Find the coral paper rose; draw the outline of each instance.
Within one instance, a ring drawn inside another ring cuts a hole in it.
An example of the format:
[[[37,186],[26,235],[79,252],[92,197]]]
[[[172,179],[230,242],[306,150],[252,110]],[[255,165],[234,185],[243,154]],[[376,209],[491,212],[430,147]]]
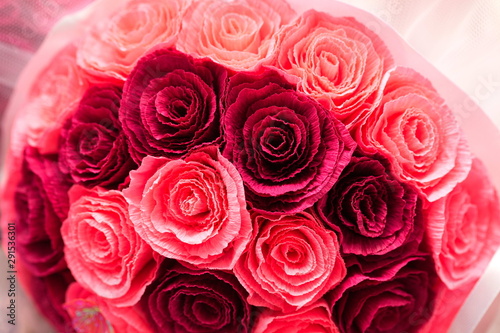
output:
[[[309,10],[278,33],[276,51],[271,64],[298,78],[298,89],[316,99],[326,108],[330,110],[349,128],[361,120],[372,111],[379,99],[379,90],[384,75],[393,65],[393,61],[388,49],[378,36],[353,18],[343,17],[333,17],[325,13]]]
[[[111,85],[106,86],[95,86],[89,89],[82,98],[76,111],[70,116],[61,132],[61,145],[59,159],[60,169],[71,175],[74,182],[88,187],[97,186],[109,188],[115,188],[127,178],[130,170],[136,167],[135,163],[130,158],[126,141],[121,129],[121,125],[118,120],[118,111],[120,103],[121,93],[120,89]]]
[[[59,52],[46,67],[40,73],[31,90],[28,98],[28,102],[23,113],[22,123],[28,127],[19,132],[27,134],[27,144],[39,148],[41,153],[57,153],[59,146],[59,137],[60,131],[66,117],[76,106],[85,91],[88,84],[88,78],[82,70],[75,64],[75,47],[72,45],[68,45]]]
[[[229,1],[209,0],[195,2],[187,11],[183,23],[183,28],[179,37],[179,48],[187,53],[210,57],[216,62],[236,70],[249,69],[253,67],[261,60],[267,57],[272,49],[272,38],[278,32],[282,25],[288,24],[296,14],[284,0],[241,0]]]
[[[128,216],[128,205],[121,192],[112,190],[106,191],[97,187],[89,190],[77,185],[71,189],[69,193],[71,204],[67,219],[63,223],[61,230],[65,246],[65,254],[68,265],[74,277],[83,287],[108,300],[118,306],[131,306],[138,302],[146,287],[153,280],[158,266],[157,262],[158,258],[147,244],[136,233]]]
[[[500,243],[500,203],[495,189],[487,176],[487,170],[479,160],[474,158],[471,171],[465,181],[457,185],[453,191],[444,198],[432,203],[426,210],[427,236],[435,261],[438,274],[448,288],[453,289],[460,287],[479,278],[482,274],[493,254]]]
[[[275,313],[269,310],[265,311],[259,315],[258,319],[253,331],[255,333],[279,333],[283,332],[292,333],[338,333],[339,331],[333,322],[330,309],[325,301],[320,301],[312,305],[304,308],[294,313],[286,314]]]
[[[217,147],[213,146],[193,152],[183,159],[172,160],[165,158],[146,157],[137,171],[131,172],[130,187],[123,191],[130,204],[130,216],[137,232],[152,248],[163,256],[189,263],[201,268],[222,269],[232,269],[241,254],[250,240],[252,229],[250,217],[247,211],[242,180],[234,166],[218,152]]]
[[[180,30],[182,17],[185,10],[192,0],[133,0],[127,2],[122,6],[110,17],[95,24],[87,31],[79,45],[77,53],[77,62],[79,66],[95,76],[124,81],[130,73],[139,58],[152,48],[159,45],[166,46],[174,46],[177,34]]]
[[[187,333],[210,332],[232,333],[237,332],[250,332],[250,324],[251,308],[245,299],[247,294],[233,275],[222,271],[212,270],[191,270],[182,266],[165,262],[168,265],[163,265],[154,283],[148,287],[145,296],[141,302],[144,312],[147,313],[156,332],[183,332]]]
[[[116,332],[125,333],[152,333],[152,330],[146,321],[145,316],[138,305],[131,307],[118,307],[108,303],[106,300],[85,289],[76,282],[70,285],[66,292],[66,296],[64,308],[70,316],[73,329],[77,332],[87,332],[112,333]]]
[[[220,116],[219,103],[220,95],[225,85],[227,74],[225,69],[208,60],[195,60],[191,57],[178,51],[161,49],[144,56],[139,62],[126,81],[119,114],[119,118],[123,126],[123,130],[129,141],[131,154],[135,161],[140,161],[145,155],[156,156],[178,157],[184,155],[190,150],[218,141],[220,134]]]
[[[430,202],[435,201],[445,196],[460,182],[464,180],[470,170],[471,162],[471,156],[469,149],[451,110],[447,107],[429,82],[414,70],[399,67],[391,72],[383,93],[383,98],[379,107],[358,127],[356,135],[361,148],[367,151],[378,151],[388,157],[391,163],[393,172],[399,179],[416,187]]]
[[[275,71],[267,69],[260,72],[238,73],[230,79],[225,101],[225,112],[223,117],[225,146],[223,153],[236,166],[242,177],[247,189],[247,199],[258,209],[267,211],[292,213],[301,211],[311,206],[330,189],[338,178],[343,168],[347,165],[356,146],[343,124],[332,116],[318,103],[306,96],[291,89],[290,84]]]
[[[399,182],[390,173],[388,163],[382,158],[373,158],[366,156],[354,156],[331,191],[316,204],[320,214],[326,223],[335,230],[341,230],[341,246],[343,253],[361,255],[381,255],[389,252],[399,247],[411,239],[415,228],[421,229],[422,225],[415,227],[415,223],[421,223],[421,218],[415,218],[420,212],[420,205],[417,205],[418,193],[413,187]]]
[[[337,237],[333,231],[325,229],[312,215],[305,213],[300,213],[295,215],[271,216],[254,214],[253,218],[257,231],[247,250],[241,257],[234,269],[235,275],[249,293],[248,303],[257,306],[264,306],[276,311],[291,312],[311,304],[320,298],[342,280],[346,273],[346,268],[340,253]]]

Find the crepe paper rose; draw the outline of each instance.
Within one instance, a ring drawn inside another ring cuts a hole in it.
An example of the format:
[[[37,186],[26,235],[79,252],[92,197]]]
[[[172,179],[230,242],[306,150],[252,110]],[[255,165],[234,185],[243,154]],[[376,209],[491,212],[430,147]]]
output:
[[[333,320],[337,324],[340,331],[344,333],[357,332],[418,332],[419,328],[433,315],[435,294],[434,287],[437,281],[432,261],[429,255],[419,254],[407,257],[392,265],[387,265],[379,272],[370,276],[364,274],[355,266],[349,268],[348,274],[344,280],[329,296],[332,307]]]
[[[139,235],[156,251],[163,256],[185,262],[201,268],[220,269],[232,269],[249,242],[252,232],[252,223],[247,210],[242,180],[235,167],[219,153],[217,147],[210,146],[191,153],[183,159],[171,160],[167,158],[157,158],[149,156],[144,158],[138,170],[131,172],[130,186],[122,191],[130,204],[130,217]]]
[[[253,305],[266,307],[273,310],[285,312],[295,311],[313,303],[319,299],[327,292],[342,281],[346,273],[346,268],[340,253],[337,237],[333,231],[325,229],[312,215],[305,213],[278,216],[270,215],[262,215],[254,213],[253,217],[256,233],[246,252],[241,257],[234,269],[236,277],[249,293],[248,302]]]
[[[429,205],[426,210],[427,236],[436,265],[437,272],[448,288],[453,289],[477,280],[482,274],[500,244],[500,204],[496,190],[488,177],[486,167],[478,160],[474,158],[471,171],[465,181],[457,185],[454,190],[445,197]]]
[[[126,333],[154,333],[147,322],[145,316],[138,306],[128,307],[118,307],[111,305],[104,299],[83,288],[81,285],[76,282],[70,285],[66,293],[66,300],[64,304],[64,308],[68,313],[71,319],[72,327],[77,332],[88,332],[111,333],[115,332]]]
[[[265,310],[258,318],[252,333],[278,333],[283,332],[296,333],[300,332],[305,333],[338,333],[339,331],[332,320],[330,308],[325,301],[322,300],[312,305],[304,308],[296,312],[285,314],[275,313],[269,310]]]
[[[133,225],[128,216],[128,205],[121,192],[113,190],[108,191],[97,187],[89,190],[81,186],[76,185],[71,188],[69,193],[71,205],[69,210],[68,217],[63,223],[61,231],[65,246],[64,250],[67,263],[76,280],[85,288],[104,298],[108,299],[110,303],[120,307],[131,306],[138,302],[146,287],[154,279],[158,266],[159,258],[135,231]]]
[[[20,265],[16,265],[19,271],[18,274],[20,280],[23,284],[23,286],[35,304],[38,310],[51,324],[55,328],[57,332],[73,332],[71,329],[71,319],[64,308],[65,294],[70,284],[74,282],[74,278],[68,269],[43,277],[38,277],[24,271]]]
[[[301,91],[316,99],[326,108],[332,111],[337,118],[350,128],[369,114],[377,104],[379,99],[379,90],[385,74],[393,65],[393,60],[388,49],[378,36],[362,24],[351,17],[333,17],[326,13],[309,10],[283,29],[277,35],[277,45],[270,64],[298,78],[297,88]]]
[[[70,44],[61,50],[52,60],[45,69],[41,71],[30,91],[27,103],[24,107],[22,119],[21,123],[25,126],[21,131],[26,134],[28,144],[39,149],[41,153],[45,154],[58,152],[59,144],[59,135],[64,120],[67,116],[76,106],[88,86],[88,78],[76,64],[75,59],[75,50],[74,46]]]
[[[133,0],[127,2],[122,6],[109,18],[98,22],[89,28],[79,45],[77,53],[77,61],[78,65],[93,75],[102,77],[108,80],[113,79],[120,81],[124,81],[130,73],[140,57],[147,53],[150,49],[159,45],[165,46],[173,46],[181,26],[181,22],[184,12],[192,0]]]
[[[295,213],[310,207],[332,187],[343,169],[347,165],[356,146],[343,124],[335,118],[319,104],[305,95],[295,92],[286,80],[273,70],[265,69],[259,72],[238,73],[230,79],[224,103],[225,107],[223,120],[225,146],[223,153],[237,168],[245,183],[247,199],[255,209],[272,212]]]
[[[111,85],[95,86],[89,88],[81,100],[76,110],[66,122],[61,132],[61,145],[59,159],[59,164],[62,171],[69,174],[75,183],[88,187],[99,186],[113,189],[125,181],[130,170],[137,167],[129,155],[125,136],[123,135],[118,117],[118,112],[120,104],[121,90]]]
[[[130,75],[125,84],[119,116],[124,132],[128,139],[132,156],[137,163],[146,155],[177,158],[198,147],[217,142],[220,137],[220,114],[219,99],[225,85],[227,74],[225,69],[209,60],[195,60],[190,56],[174,50],[165,50],[161,49],[144,56],[138,63]]]
[[[472,158],[465,138],[462,134],[451,110],[446,106],[429,81],[413,70],[399,67],[391,72],[383,93],[384,95],[379,107],[358,127],[356,135],[361,148],[366,151],[377,151],[385,155],[391,163],[393,172],[400,180],[416,187],[425,197],[428,201],[433,202],[447,195],[460,182],[464,180],[470,170]]]
[[[287,2],[282,0],[240,0],[230,1],[208,0],[194,2],[185,15],[182,29],[179,35],[178,44],[179,49],[190,54],[209,57],[216,62],[235,70],[250,69],[254,67],[262,60],[270,55],[273,45],[273,37],[283,25],[288,24],[296,15]]]
[[[178,264],[165,261],[152,285],[149,286],[141,302],[143,310],[149,317],[155,332],[219,332],[223,333],[244,332],[250,332],[250,323],[251,307],[246,301],[247,294],[232,274],[223,271],[213,270],[191,270]]]
[[[421,207],[417,207],[418,193],[413,187],[400,182],[391,175],[387,161],[380,156],[370,157],[359,154],[351,159],[350,164],[346,167],[335,185],[317,204],[318,211],[324,222],[334,230],[339,230],[341,234],[341,248],[343,253],[365,256],[385,254],[399,247],[411,239],[416,223],[422,224],[422,219],[416,217]],[[423,226],[418,226],[421,230]]]
[[[69,207],[67,192],[71,184],[58,168],[57,161],[57,155],[43,155],[35,148],[29,146],[25,149],[21,172],[21,179],[15,190],[14,203],[16,215],[17,245],[17,250],[22,257],[24,263],[31,273],[37,276],[46,276],[64,270],[66,266],[60,229]]]

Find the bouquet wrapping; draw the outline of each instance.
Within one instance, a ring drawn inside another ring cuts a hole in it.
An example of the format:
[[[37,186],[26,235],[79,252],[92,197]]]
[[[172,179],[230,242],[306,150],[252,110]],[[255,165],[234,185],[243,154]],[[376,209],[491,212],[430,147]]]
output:
[[[393,30],[368,13],[337,1],[215,0],[132,0],[128,1],[98,1],[58,24],[22,74],[4,122],[9,140],[3,140],[5,155],[2,190],[3,247],[8,256],[17,251],[16,274],[43,314],[59,332],[445,332],[500,245],[499,175],[492,172],[499,164],[500,134],[469,98],[410,48]]]

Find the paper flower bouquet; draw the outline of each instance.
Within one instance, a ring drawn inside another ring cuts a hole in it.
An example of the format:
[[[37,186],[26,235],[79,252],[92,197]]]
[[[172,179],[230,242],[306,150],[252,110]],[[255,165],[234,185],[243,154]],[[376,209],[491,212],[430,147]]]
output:
[[[276,0],[134,0],[126,1],[98,1],[55,28],[22,76],[5,122],[12,125],[5,162],[2,195],[2,225],[5,237],[4,249],[9,255],[13,246],[19,255],[14,269],[44,316],[61,332],[445,332],[500,243],[500,207],[496,189],[482,160],[488,156],[474,149],[476,143],[459,124],[454,102],[467,97],[421,60],[393,31],[365,12],[335,1],[305,3]]]

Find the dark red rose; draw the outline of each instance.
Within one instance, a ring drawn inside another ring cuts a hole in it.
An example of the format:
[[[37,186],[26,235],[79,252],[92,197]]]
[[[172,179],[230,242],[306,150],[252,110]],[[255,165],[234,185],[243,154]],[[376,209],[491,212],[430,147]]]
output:
[[[64,246],[60,231],[62,221],[66,218],[69,207],[69,201],[67,193],[71,184],[65,175],[61,173],[58,167],[57,155],[41,155],[37,149],[28,146],[25,150],[21,179],[15,191],[15,200],[17,239],[17,250],[29,271],[36,276],[46,276],[60,271],[66,268],[63,250]]]
[[[216,270],[192,270],[177,264],[165,261],[161,273],[157,275],[156,281],[148,287],[141,302],[145,313],[149,314],[150,320],[156,332],[225,332],[229,333],[240,332],[249,332],[250,326],[251,306],[245,301],[248,295],[232,274]]]
[[[218,141],[220,137],[220,113],[219,100],[228,74],[225,69],[209,60],[194,59],[190,56],[186,55],[174,50],[158,50],[141,58],[125,83],[119,118],[123,125],[123,130],[129,141],[130,145],[129,149],[134,160],[138,162],[146,155],[176,158],[195,148]]]
[[[136,167],[128,152],[126,140],[122,132],[122,128],[118,118],[118,112],[120,105],[121,89],[111,85],[105,86],[92,86],[83,96],[76,111],[70,116],[61,132],[61,143],[59,161],[61,170],[70,175],[74,182],[88,187],[99,186],[107,188],[116,188],[125,181],[130,170]]]
[[[69,286],[74,280],[70,271],[66,269],[60,272],[43,277],[39,277],[32,275],[27,272],[23,272],[21,279],[26,289],[37,308],[40,312],[50,323],[55,328],[57,332],[71,333],[75,332],[71,323],[71,319],[63,306],[66,292]]]
[[[311,206],[331,188],[350,159],[356,145],[342,123],[336,119],[318,103],[303,94],[296,92],[286,80],[274,71],[264,68],[262,72],[246,73],[238,73],[230,79],[225,102],[225,112],[223,118],[224,137],[226,144],[223,153],[238,169],[246,186],[248,199],[256,209],[273,212],[283,212],[292,213],[301,211]]]
[[[332,317],[342,333],[359,332],[378,332],[382,333],[405,332],[415,332],[430,319],[434,310],[436,275],[431,256],[419,253],[399,260],[367,274],[359,265],[354,265],[349,268],[347,277],[331,294],[329,300],[332,305]]]
[[[341,249],[344,254],[366,255],[383,255],[416,238],[422,239],[423,230],[421,214],[421,206],[418,202],[418,192],[412,186],[401,183],[390,173],[389,164],[380,156],[371,157],[359,155],[353,157],[349,165],[345,168],[338,181],[330,191],[322,198],[318,202],[316,207],[322,219],[333,229],[341,232]]]

